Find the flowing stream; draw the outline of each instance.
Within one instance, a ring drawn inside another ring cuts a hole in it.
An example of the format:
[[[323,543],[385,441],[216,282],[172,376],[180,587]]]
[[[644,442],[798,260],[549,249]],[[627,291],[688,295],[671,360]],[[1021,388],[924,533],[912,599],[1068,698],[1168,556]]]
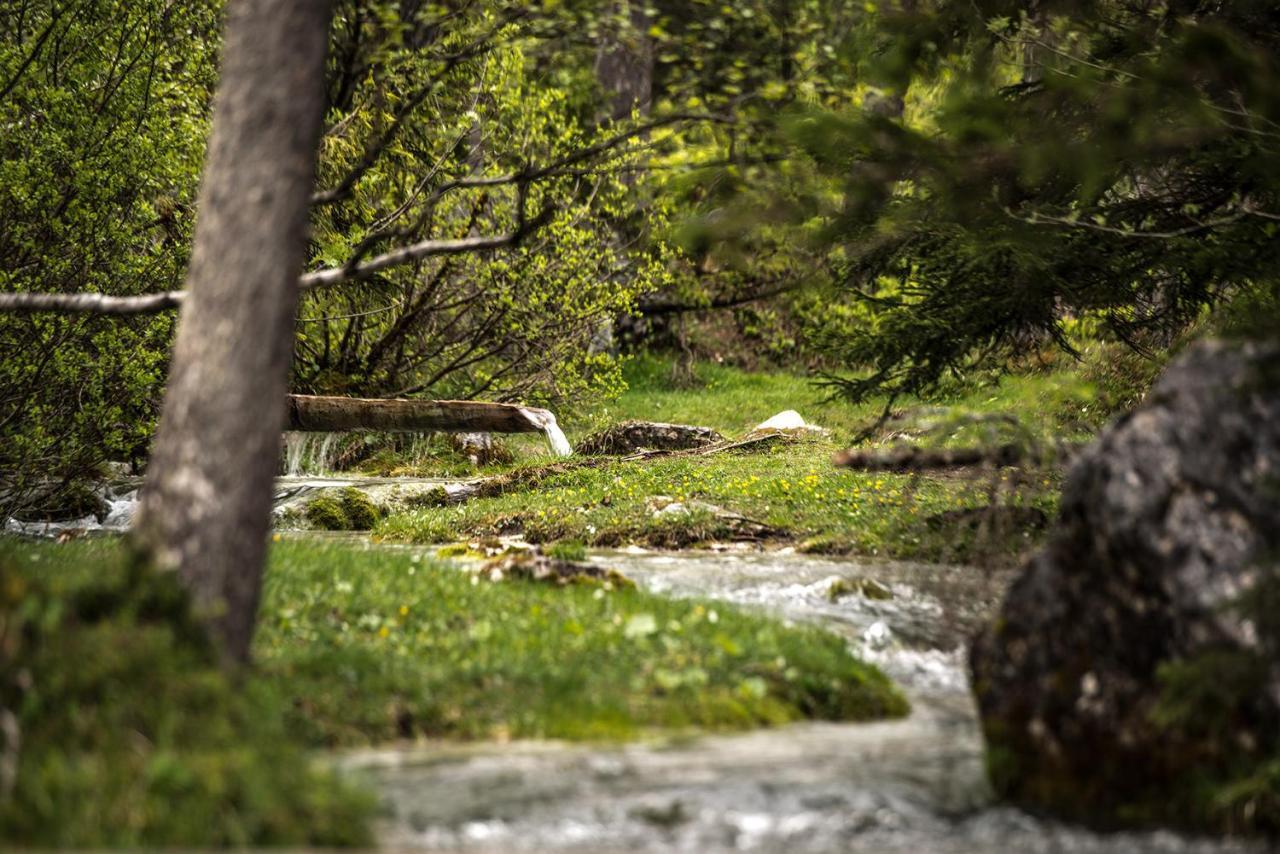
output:
[[[863,724],[808,723],[741,734],[681,738],[618,746],[587,746],[551,742],[395,747],[338,754],[336,764],[368,780],[382,793],[386,809],[379,828],[383,843],[392,847],[474,852],[583,851],[941,852],[1224,852],[1268,850],[1249,843],[1191,839],[1168,831],[1105,835],[1035,817],[995,803],[983,773],[981,739],[964,669],[964,643],[977,624],[991,615],[1011,576],[970,568],[824,558],[783,551],[662,553],[626,550],[593,554],[593,560],[617,568],[651,591],[673,596],[708,598],[766,611],[786,620],[818,623],[845,638],[857,654],[883,668],[908,694],[914,711],[903,720]],[[288,474],[277,479],[274,512],[281,528],[318,492],[355,485],[379,503],[394,503],[431,490],[465,494],[469,481]],[[137,478],[105,488],[105,515],[55,524],[7,522],[9,531],[51,536],[68,529],[115,531],[129,527],[136,504]],[[855,592],[832,599],[827,595],[836,579],[873,582],[882,599]],[[323,438],[313,457],[324,458]],[[409,551],[420,547],[371,546]]]
[[[310,500],[323,492],[349,486],[358,488],[379,504],[394,504],[424,493],[439,490],[450,496],[459,496],[466,493],[474,484],[473,480],[452,478],[375,477],[340,473],[283,475],[276,478],[273,500],[273,523],[276,528],[286,530],[298,526],[297,517],[289,514],[300,512]],[[64,532],[87,533],[121,533],[129,528],[137,508],[140,478],[129,478],[104,486],[102,495],[106,510],[102,515],[56,522],[25,522],[14,519],[7,520],[5,527],[6,532],[29,536],[55,537]]]
[[[345,753],[339,765],[371,780],[383,794],[387,810],[380,827],[383,842],[391,847],[481,852],[633,850],[807,852],[1213,852],[1265,850],[1246,843],[1195,840],[1165,831],[1107,835],[1038,818],[994,803],[983,773],[980,735],[967,687],[963,651],[965,638],[996,604],[1010,577],[969,568],[827,559],[788,553],[653,553],[636,551],[597,554],[598,561],[620,569],[646,588],[669,595],[706,597],[770,611],[783,619],[817,622],[846,638],[859,654],[883,667],[910,695],[914,712],[904,720],[864,724],[809,723],[768,730],[610,747],[531,742],[497,745],[392,748]],[[837,579],[871,579],[894,594],[888,599],[869,599],[856,593],[829,600],[830,583]]]

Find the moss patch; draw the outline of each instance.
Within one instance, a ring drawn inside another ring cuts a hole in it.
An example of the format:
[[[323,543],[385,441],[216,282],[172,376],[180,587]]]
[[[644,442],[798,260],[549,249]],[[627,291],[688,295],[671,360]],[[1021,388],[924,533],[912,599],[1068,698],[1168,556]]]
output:
[[[157,576],[134,565],[111,543],[34,544],[0,539],[0,706],[12,712],[21,738],[13,796],[0,803],[0,838],[17,845],[58,847],[368,845],[371,801],[315,766],[285,724],[284,700],[270,681],[253,676],[233,685],[216,665],[211,647],[188,616],[186,599],[171,575]]]
[[[348,486],[333,493],[324,493],[311,500],[306,506],[305,517],[312,527],[322,530],[338,531],[351,530],[361,531],[374,529],[381,517],[381,512],[375,503],[363,492],[357,488]]]
[[[353,487],[345,487],[339,491],[338,499],[348,521],[351,530],[370,530],[374,528],[381,516],[381,512],[375,503],[362,491]]]

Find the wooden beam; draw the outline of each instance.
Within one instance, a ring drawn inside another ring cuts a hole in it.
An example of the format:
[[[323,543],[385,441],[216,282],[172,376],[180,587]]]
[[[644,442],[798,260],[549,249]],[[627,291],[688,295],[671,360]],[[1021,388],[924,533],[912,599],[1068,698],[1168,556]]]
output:
[[[471,401],[386,399],[371,399],[324,396],[289,395],[287,430],[310,432],[342,432],[346,431],[543,433],[546,426],[538,421],[542,415],[551,415],[544,410],[512,404]]]

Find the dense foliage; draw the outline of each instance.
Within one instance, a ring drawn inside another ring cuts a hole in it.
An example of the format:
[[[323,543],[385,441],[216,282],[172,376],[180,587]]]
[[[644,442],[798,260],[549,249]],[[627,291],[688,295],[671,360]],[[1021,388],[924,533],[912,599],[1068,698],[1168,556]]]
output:
[[[341,3],[336,17],[327,83],[331,124],[322,145],[309,266],[342,267],[416,241],[507,235],[523,245],[428,259],[308,297],[302,309],[295,380],[300,391],[570,401],[616,391],[617,369],[609,350],[608,322],[664,280],[668,251],[649,234],[668,214],[627,179],[637,166],[634,140],[594,114],[598,100],[589,62],[543,67],[571,32],[594,39],[600,17],[589,3],[560,3],[555,13],[497,0],[486,3]],[[93,2],[72,6],[29,0],[0,11],[0,290],[128,295],[179,289],[187,255],[216,63],[222,2],[188,4]],[[79,485],[96,478],[107,460],[144,461],[161,396],[172,329],[172,316],[111,317],[7,314],[0,319],[6,357],[0,367],[0,514],[79,517],[101,508]]]
[[[321,186],[346,190],[316,215],[314,258],[330,267],[420,240],[513,234],[539,216],[539,224],[515,250],[444,256],[396,268],[359,285],[319,292],[306,300],[298,343],[295,386],[304,391],[377,395],[567,401],[611,391],[617,383],[616,364],[608,352],[608,323],[663,281],[663,248],[643,239],[664,213],[657,204],[645,204],[645,222],[625,177],[637,164],[624,136],[595,121],[558,81],[531,73],[529,57],[548,36],[497,11],[464,16],[431,30],[417,31],[413,15],[388,7],[380,18],[362,8],[348,10],[337,28],[333,74],[338,80],[352,76],[347,66],[368,62],[366,75],[335,103],[322,149]],[[382,147],[375,163],[366,167],[369,153]]]
[[[214,72],[219,3],[117,2],[102,0],[73,5],[34,0],[4,4],[0,17],[0,290],[135,294],[179,287],[193,219],[192,203],[206,129],[205,110]],[[46,506],[62,488],[105,459],[138,459],[145,453],[163,380],[172,319],[163,316],[126,319],[40,315],[0,315],[0,469],[5,481],[0,517],[16,506]]]
[[[828,343],[860,377],[837,382],[849,396],[930,390],[944,377],[980,359],[999,359],[1049,339],[1067,347],[1071,319],[1095,318],[1107,332],[1138,347],[1165,344],[1206,308],[1238,297],[1274,294],[1280,208],[1276,142],[1280,121],[1277,56],[1280,14],[1267,2],[966,2],[888,5],[865,45],[864,79],[907,97],[904,119],[871,110],[813,113],[794,119],[793,134],[817,165],[840,183],[841,193],[828,209],[826,237],[839,251],[836,279],[868,305],[874,320]]]

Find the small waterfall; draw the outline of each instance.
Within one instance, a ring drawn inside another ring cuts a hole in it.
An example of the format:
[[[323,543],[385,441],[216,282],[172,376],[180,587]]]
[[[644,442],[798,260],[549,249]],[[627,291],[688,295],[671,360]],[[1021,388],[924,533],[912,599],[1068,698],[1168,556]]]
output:
[[[335,455],[338,433],[313,433],[293,431],[285,431],[284,436],[284,473],[289,476],[326,473],[332,470],[336,455]]]
[[[563,432],[559,427],[554,414],[547,410],[534,408],[522,407],[521,412],[531,424],[543,432],[554,454],[561,457],[571,456],[573,452],[572,448]]]

